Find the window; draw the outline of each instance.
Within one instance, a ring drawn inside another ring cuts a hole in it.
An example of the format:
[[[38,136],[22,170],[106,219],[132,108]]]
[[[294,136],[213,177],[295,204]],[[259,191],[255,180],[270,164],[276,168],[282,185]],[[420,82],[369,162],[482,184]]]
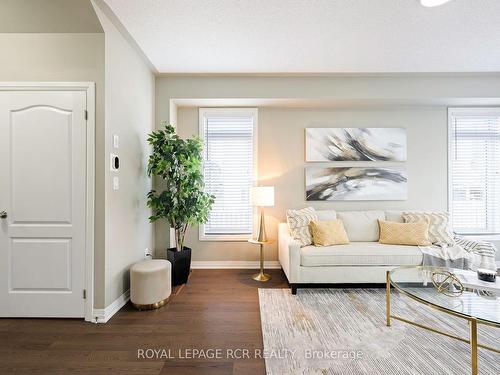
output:
[[[500,108],[461,108],[459,109],[449,109],[449,201],[453,228],[457,233],[466,234],[500,234]]]
[[[205,190],[215,196],[215,201],[207,223],[200,226],[200,240],[246,240],[251,237],[253,230],[253,209],[250,197],[250,191],[254,183],[256,159],[256,149],[257,109],[237,108],[199,108],[200,135],[204,140],[204,170]]]

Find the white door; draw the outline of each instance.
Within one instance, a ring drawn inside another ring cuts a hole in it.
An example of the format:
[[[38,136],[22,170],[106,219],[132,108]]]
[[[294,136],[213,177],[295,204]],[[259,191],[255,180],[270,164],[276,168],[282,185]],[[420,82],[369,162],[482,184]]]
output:
[[[0,91],[0,317],[84,317],[85,251],[86,159],[86,93],[82,91]]]

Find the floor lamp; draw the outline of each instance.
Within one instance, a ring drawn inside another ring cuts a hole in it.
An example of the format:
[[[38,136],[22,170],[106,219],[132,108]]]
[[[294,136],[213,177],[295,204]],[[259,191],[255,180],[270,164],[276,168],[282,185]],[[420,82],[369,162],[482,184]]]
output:
[[[265,220],[264,207],[270,207],[274,206],[274,186],[257,186],[252,188],[252,204],[255,206],[260,208],[260,215],[258,231],[257,236],[257,241],[262,242],[267,242],[267,237],[265,227]]]

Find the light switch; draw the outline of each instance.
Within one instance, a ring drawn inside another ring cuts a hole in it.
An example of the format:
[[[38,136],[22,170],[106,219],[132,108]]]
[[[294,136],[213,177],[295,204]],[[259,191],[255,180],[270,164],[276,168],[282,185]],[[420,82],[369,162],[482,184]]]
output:
[[[115,149],[119,149],[119,136],[117,135],[113,135],[113,146]]]
[[[113,176],[113,190],[115,190],[115,191],[119,190],[119,177],[115,176],[114,178]]]

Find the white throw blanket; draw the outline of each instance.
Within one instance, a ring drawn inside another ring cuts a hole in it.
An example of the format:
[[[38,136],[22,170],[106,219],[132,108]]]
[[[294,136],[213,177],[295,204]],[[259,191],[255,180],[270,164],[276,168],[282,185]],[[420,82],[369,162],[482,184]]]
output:
[[[481,265],[491,264],[495,265],[495,256],[496,248],[492,243],[484,241],[474,241],[455,235],[454,240],[455,243],[451,245],[445,244],[437,244],[429,246],[421,246],[420,248],[423,253],[423,266],[433,266],[475,270]]]

